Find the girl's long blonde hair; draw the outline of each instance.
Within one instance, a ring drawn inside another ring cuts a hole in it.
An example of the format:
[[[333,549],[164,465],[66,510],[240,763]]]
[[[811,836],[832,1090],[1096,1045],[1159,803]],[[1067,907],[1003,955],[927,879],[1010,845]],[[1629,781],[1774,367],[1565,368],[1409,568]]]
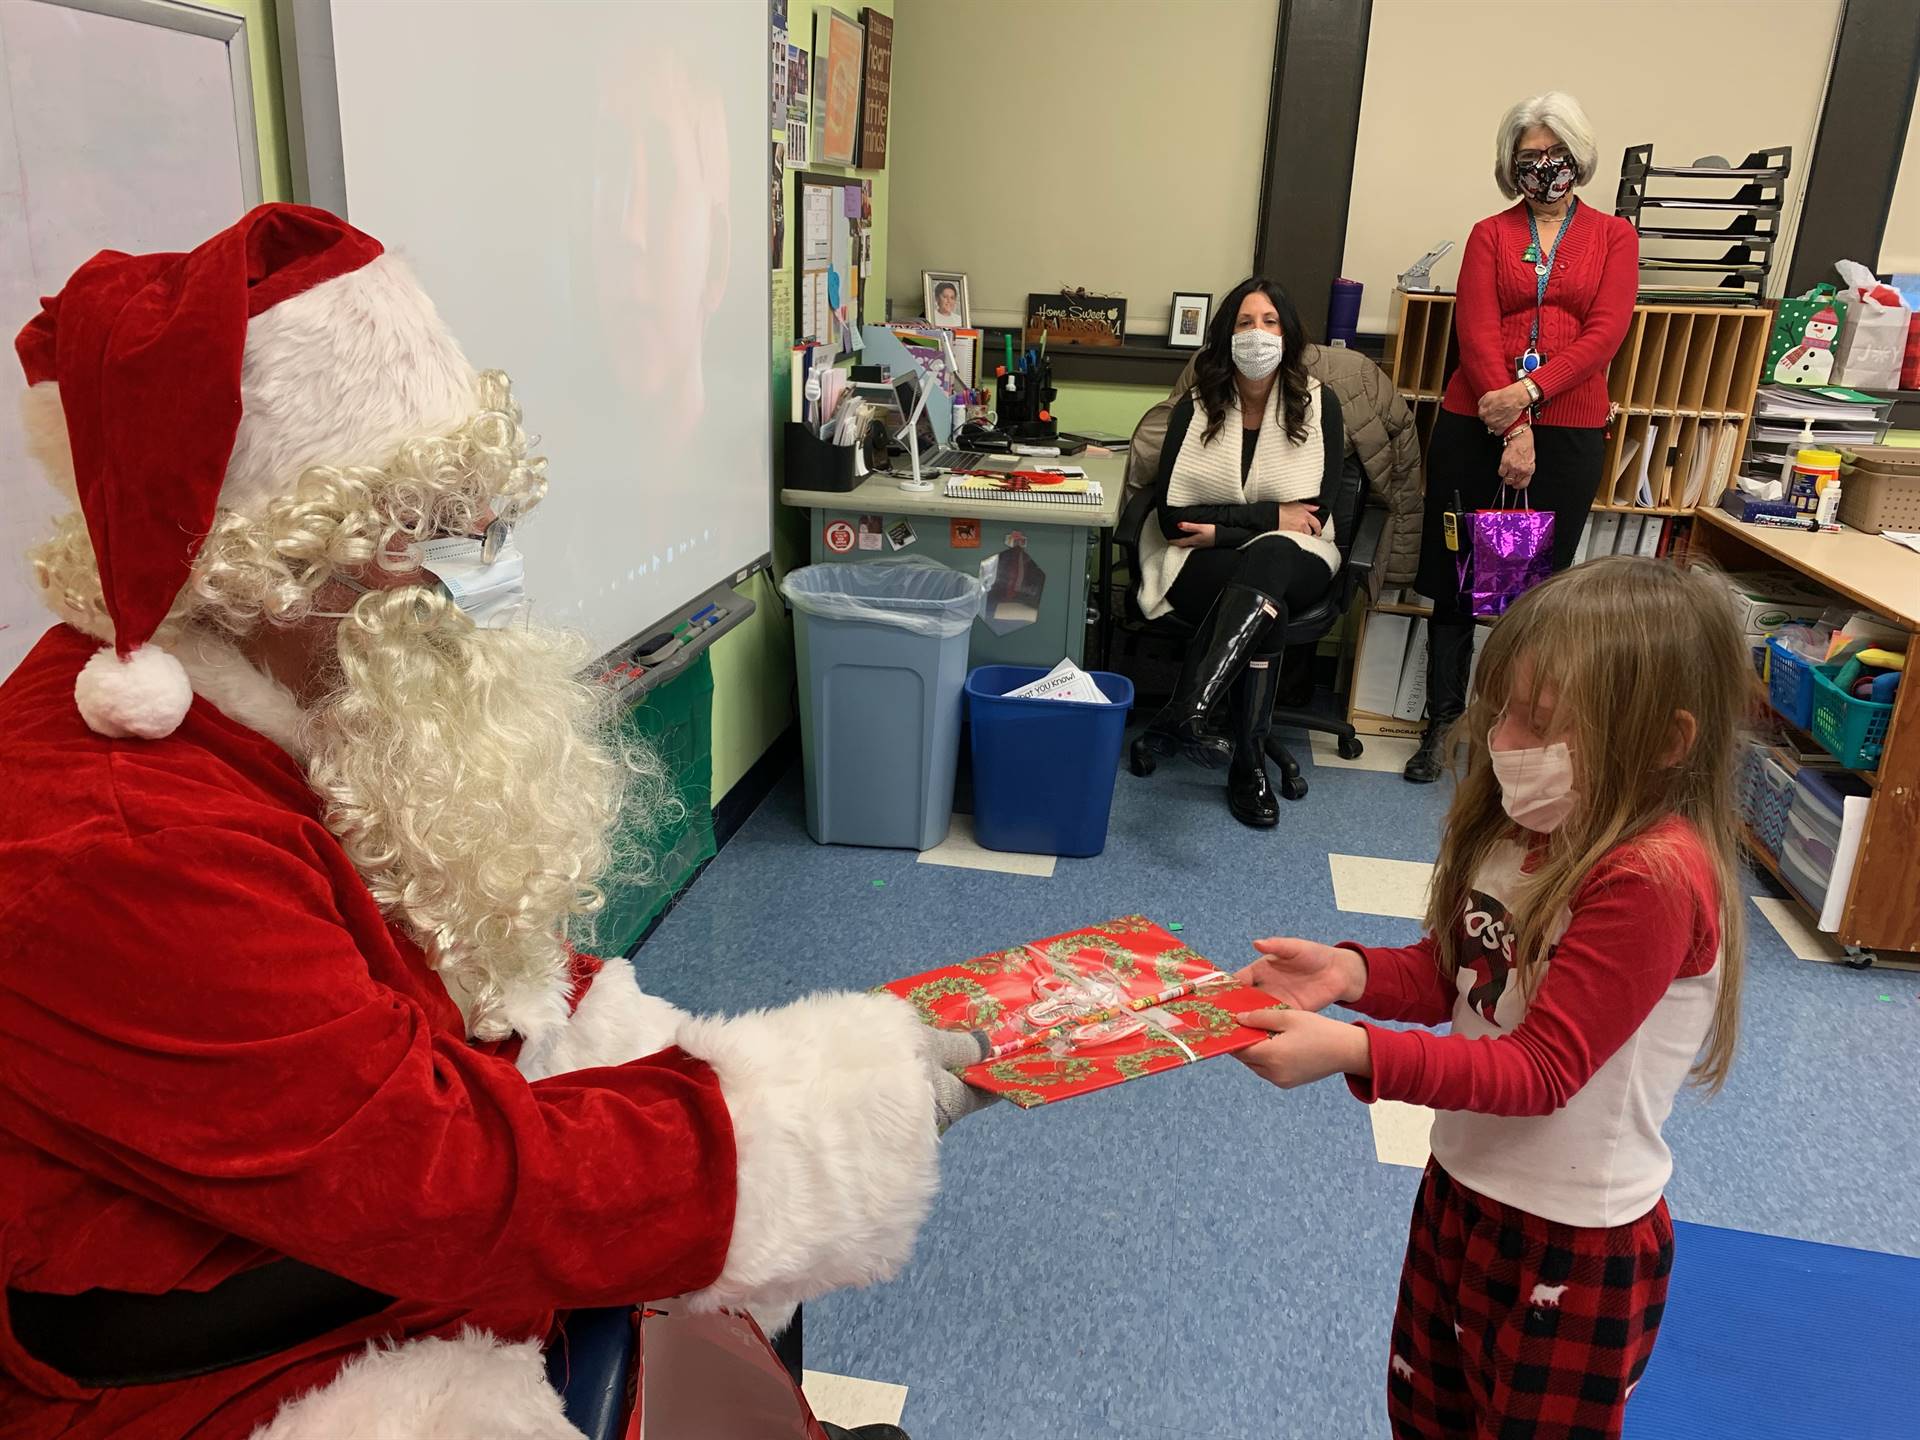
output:
[[[1718,884],[1721,976],[1712,1027],[1692,1077],[1711,1091],[1726,1079],[1737,1037],[1744,947],[1744,917],[1737,879],[1738,828],[1733,793],[1738,738],[1753,700],[1755,681],[1748,650],[1724,587],[1715,574],[1650,559],[1611,557],[1559,574],[1527,594],[1499,621],[1486,641],[1462,727],[1471,752],[1447,816],[1426,918],[1443,972],[1454,977],[1462,960],[1460,930],[1474,879],[1496,848],[1515,839],[1489,760],[1488,739],[1509,699],[1522,661],[1530,664],[1533,693],[1556,691],[1555,715],[1573,754],[1580,800],[1572,815],[1552,832],[1512,909],[1520,917],[1513,951],[1516,975],[1528,995],[1536,989],[1560,917],[1596,865],[1673,816],[1690,823],[1711,860]],[[1624,858],[1658,879],[1667,860],[1657,840],[1637,845]],[[1697,728],[1691,749],[1670,764],[1678,711],[1693,715]]]

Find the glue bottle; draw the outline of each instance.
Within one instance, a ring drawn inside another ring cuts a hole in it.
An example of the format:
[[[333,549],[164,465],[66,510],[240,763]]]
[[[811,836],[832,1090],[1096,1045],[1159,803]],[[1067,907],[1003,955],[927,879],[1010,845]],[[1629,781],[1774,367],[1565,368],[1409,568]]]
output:
[[[1823,528],[1838,527],[1837,514],[1842,496],[1841,481],[1837,475],[1825,484],[1820,490],[1816,515],[1817,523]]]

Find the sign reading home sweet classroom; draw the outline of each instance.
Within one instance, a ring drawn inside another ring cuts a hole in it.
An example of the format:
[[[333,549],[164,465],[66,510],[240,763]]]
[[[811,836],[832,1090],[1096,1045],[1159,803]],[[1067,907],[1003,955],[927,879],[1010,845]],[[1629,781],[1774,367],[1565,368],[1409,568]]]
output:
[[[1052,343],[1115,347],[1124,343],[1127,302],[1124,298],[1096,296],[1080,291],[1049,294],[1029,294],[1026,307],[1025,344],[1037,344],[1043,335]]]

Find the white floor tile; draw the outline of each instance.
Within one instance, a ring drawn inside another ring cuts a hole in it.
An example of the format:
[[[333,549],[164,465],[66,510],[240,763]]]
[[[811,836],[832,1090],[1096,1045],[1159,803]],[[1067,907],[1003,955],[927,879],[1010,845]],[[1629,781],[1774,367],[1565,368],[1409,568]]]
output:
[[[1433,868],[1431,864],[1333,853],[1328,856],[1336,905],[1345,912],[1420,919],[1424,917],[1426,900]]]
[[[1335,737],[1317,732],[1309,732],[1313,766],[1340,769],[1399,773],[1418,748],[1416,739],[1388,736],[1362,736],[1363,752],[1357,759],[1347,760],[1340,758]]]
[[[1430,1156],[1429,1135],[1434,1112],[1426,1107],[1389,1100],[1377,1100],[1369,1106],[1376,1158],[1381,1163],[1423,1168]]]
[[[974,840],[971,816],[955,814],[947,837],[940,845],[919,855],[918,863],[1051,879],[1055,871],[1057,857],[1050,855],[1033,855],[996,851],[983,848]]]
[[[909,1387],[808,1370],[803,1372],[803,1388],[809,1405],[819,1420],[848,1429],[877,1424],[899,1425],[905,1405]]]
[[[1754,896],[1753,902],[1796,957],[1806,960],[1829,963],[1844,959],[1844,949],[1833,936],[1818,931],[1813,922],[1793,900],[1765,896]]]

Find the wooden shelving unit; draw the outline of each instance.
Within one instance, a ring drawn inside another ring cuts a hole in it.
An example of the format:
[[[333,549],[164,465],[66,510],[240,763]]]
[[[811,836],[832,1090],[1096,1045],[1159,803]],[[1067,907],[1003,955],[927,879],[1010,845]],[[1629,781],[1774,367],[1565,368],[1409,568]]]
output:
[[[1608,372],[1609,392],[1616,407],[1594,511],[1646,517],[1679,517],[1716,502],[1743,454],[1771,328],[1772,312],[1767,308],[1638,304],[1627,335]],[[1453,295],[1399,293],[1399,320],[1384,363],[1397,390],[1413,410],[1423,460],[1440,410],[1445,384],[1458,362]],[[1418,735],[1421,723],[1353,708],[1350,699],[1349,720],[1361,734]],[[1427,617],[1426,607],[1383,603],[1362,614],[1355,669],[1365,644],[1367,612]],[[1643,457],[1652,504],[1637,504]],[[1687,504],[1690,477],[1698,482],[1697,504]]]

